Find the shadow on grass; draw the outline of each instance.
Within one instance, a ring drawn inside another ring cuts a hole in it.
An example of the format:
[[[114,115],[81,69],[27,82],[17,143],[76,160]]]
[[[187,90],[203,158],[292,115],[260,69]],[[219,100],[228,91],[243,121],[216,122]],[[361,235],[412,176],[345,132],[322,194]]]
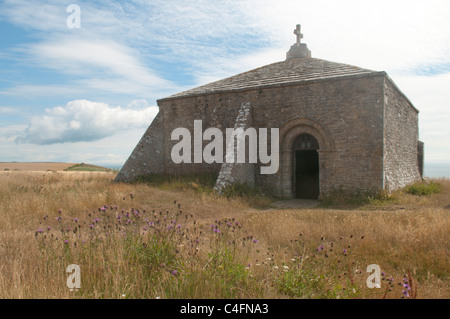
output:
[[[214,188],[218,175],[217,173],[191,173],[189,174],[178,175],[168,174],[153,174],[139,177],[135,183],[143,183],[164,190],[184,191],[188,190],[192,190],[200,194],[206,194],[212,196],[220,196],[230,199],[239,199],[246,203],[250,207],[258,209],[264,209],[269,208],[274,199],[263,192],[259,187],[251,186],[247,184],[237,184],[226,187],[223,191],[221,196],[214,190]]]
[[[414,183],[396,191],[391,192],[385,191],[369,191],[363,190],[351,191],[342,189],[336,189],[329,194],[321,198],[321,204],[317,207],[325,208],[350,210],[355,209],[384,209],[389,208],[404,209],[401,205],[408,203],[407,196],[427,196],[439,193],[442,191],[442,185],[439,183],[431,180],[422,180],[422,181]]]

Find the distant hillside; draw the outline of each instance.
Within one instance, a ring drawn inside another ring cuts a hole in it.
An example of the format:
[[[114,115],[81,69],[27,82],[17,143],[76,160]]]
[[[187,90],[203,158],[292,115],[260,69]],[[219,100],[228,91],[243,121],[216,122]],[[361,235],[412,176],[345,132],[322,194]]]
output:
[[[90,164],[80,163],[81,164],[76,164],[65,169],[63,170],[66,171],[103,171],[107,172],[112,171],[111,169],[95,165]]]
[[[0,172],[5,171],[70,171],[86,171],[107,172],[112,171],[111,169],[95,165],[82,163],[77,164],[75,163],[48,162],[29,162],[25,163],[15,162],[0,162]]]
[[[74,163],[48,162],[0,162],[0,171],[50,171],[48,170],[55,171],[61,171],[66,169],[76,164]]]

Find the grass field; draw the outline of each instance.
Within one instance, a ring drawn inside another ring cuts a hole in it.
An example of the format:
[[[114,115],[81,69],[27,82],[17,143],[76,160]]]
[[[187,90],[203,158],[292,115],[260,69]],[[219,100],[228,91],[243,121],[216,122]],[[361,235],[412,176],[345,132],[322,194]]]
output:
[[[219,197],[195,184],[170,182],[160,186],[150,183],[125,184],[111,182],[115,175],[111,172],[31,172],[1,171],[0,177],[0,298],[449,298],[449,250],[450,210],[445,208],[450,202],[450,180],[435,180],[438,189],[428,194],[419,187],[349,205],[335,200],[315,209],[274,209],[270,207],[270,199],[262,198],[257,201],[244,196]],[[72,292],[68,290],[66,267],[75,263],[81,268],[81,289]],[[366,282],[369,275],[366,271],[369,264],[379,264],[382,273],[381,288],[368,289]]]

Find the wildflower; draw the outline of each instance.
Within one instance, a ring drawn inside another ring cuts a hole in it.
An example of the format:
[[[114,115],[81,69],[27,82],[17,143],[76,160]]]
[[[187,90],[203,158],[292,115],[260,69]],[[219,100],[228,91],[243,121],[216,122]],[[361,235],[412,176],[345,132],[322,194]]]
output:
[[[253,239],[253,243],[258,243],[258,240],[257,239]]]
[[[410,297],[410,296],[407,290],[402,290],[402,292],[405,298],[406,296],[407,298]]]
[[[89,224],[90,229],[91,229],[95,226],[91,224],[90,226]]]
[[[317,250],[318,251],[322,251],[324,247],[323,245],[322,245],[318,247]]]
[[[69,241],[68,240],[64,240],[64,244],[68,244]]]
[[[78,221],[78,218],[74,218],[74,220],[77,224]]]
[[[170,273],[174,276],[176,276],[180,273],[176,270],[174,270]]]
[[[283,268],[287,270],[288,269],[290,268],[286,265],[284,265]]]
[[[50,231],[51,227],[49,226],[47,226],[47,231]]]

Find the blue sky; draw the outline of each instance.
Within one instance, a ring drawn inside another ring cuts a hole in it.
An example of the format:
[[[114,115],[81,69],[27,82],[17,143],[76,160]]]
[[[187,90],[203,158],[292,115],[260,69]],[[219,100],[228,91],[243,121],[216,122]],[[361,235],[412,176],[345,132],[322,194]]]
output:
[[[82,162],[119,167],[124,163],[157,112],[156,100],[187,89],[271,63],[284,60],[286,52],[296,39],[292,32],[296,24],[301,23],[304,39],[314,57],[386,72],[419,110],[420,139],[425,142],[426,163],[450,163],[450,2],[446,0],[408,1],[356,1],[352,0],[292,1],[259,1],[255,0],[221,1],[140,0],[132,1],[60,1],[0,0],[0,161],[55,161]],[[68,28],[66,21],[71,14],[65,10],[71,4],[77,4],[81,10],[81,28]]]

